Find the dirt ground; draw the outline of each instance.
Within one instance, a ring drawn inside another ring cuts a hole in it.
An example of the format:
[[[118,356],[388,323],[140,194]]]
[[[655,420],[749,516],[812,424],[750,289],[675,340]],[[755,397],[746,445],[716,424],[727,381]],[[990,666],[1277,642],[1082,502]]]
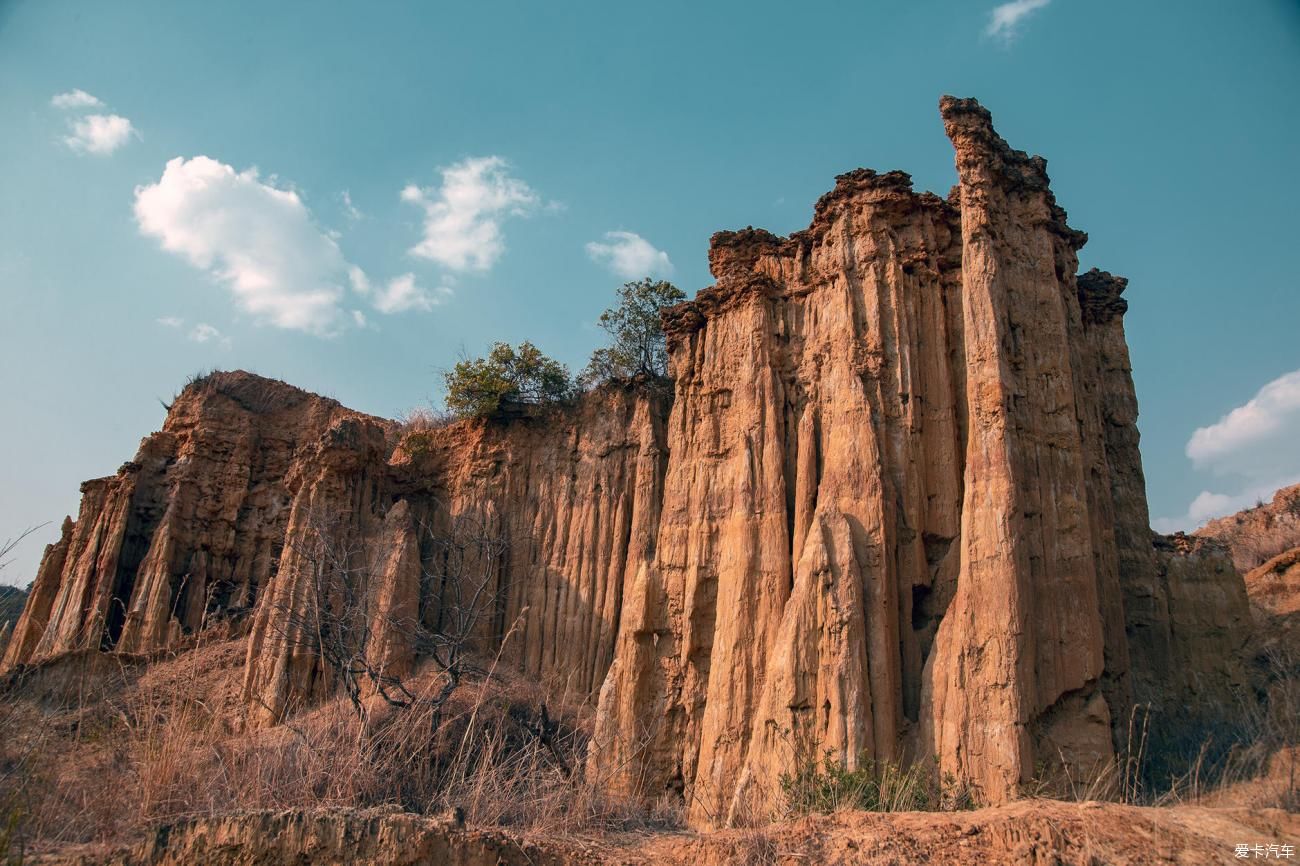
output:
[[[49,866],[125,866],[199,864],[238,866],[276,866],[280,864],[352,864],[486,866],[555,866],[562,864],[679,864],[683,866],[794,866],[798,864],[902,864],[1101,866],[1113,864],[1205,864],[1241,862],[1238,846],[1246,846],[1247,859],[1291,860],[1300,857],[1300,815],[1279,810],[1180,806],[1165,808],[1135,807],[1110,803],[1031,800],[964,813],[842,813],[749,830],[696,833],[613,834],[542,839],[458,826],[454,820],[425,818],[388,811],[330,811],[263,813],[182,822],[160,828],[152,838],[130,849],[111,851],[81,845],[37,854],[27,862]]]

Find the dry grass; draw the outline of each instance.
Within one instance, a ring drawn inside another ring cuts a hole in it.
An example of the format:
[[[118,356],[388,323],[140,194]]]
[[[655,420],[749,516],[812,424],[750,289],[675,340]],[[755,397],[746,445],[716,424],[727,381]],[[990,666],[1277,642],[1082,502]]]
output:
[[[401,416],[397,420],[400,433],[421,432],[439,429],[449,426],[458,419],[450,412],[429,407],[414,408]]]
[[[1167,712],[1161,713],[1144,704],[1132,708],[1127,724],[1126,745],[1114,760],[1081,772],[1062,761],[1053,768],[1043,767],[1022,790],[1022,796],[1081,802],[1099,800],[1146,806],[1203,805],[1229,805],[1296,810],[1300,807],[1300,768],[1295,765],[1300,749],[1300,656],[1286,646],[1273,647],[1263,658],[1264,693],[1239,695],[1234,705],[1207,707],[1199,718],[1183,719],[1172,725]]]
[[[458,689],[436,718],[426,702],[407,710],[375,702],[364,723],[344,698],[330,701],[277,727],[246,732],[238,727],[244,642],[237,638],[207,645],[152,665],[108,669],[102,664],[80,677],[48,671],[44,680],[6,689],[0,702],[0,850],[16,854],[37,845],[128,842],[156,823],[256,809],[393,806],[417,814],[460,814],[468,824],[552,836],[679,827],[678,806],[615,793],[609,779],[590,774],[584,764],[591,706],[484,660],[485,674]],[[1128,723],[1131,748],[1097,772],[1025,793],[1071,800],[1101,799],[1148,805],[1191,803],[1300,809],[1300,660],[1277,652],[1272,658],[1266,701],[1244,701],[1234,723],[1190,751],[1186,767],[1161,786],[1152,770],[1152,751],[1161,717],[1137,710]],[[810,750],[804,772],[785,779],[787,803],[793,813],[865,808],[883,811],[963,808],[971,804],[926,769],[868,765],[851,773]],[[736,833],[733,862],[770,862],[777,849],[762,824]],[[557,734],[548,745],[533,733],[545,700]],[[441,687],[437,672],[425,670],[412,679],[412,688],[429,693]]]
[[[391,443],[395,446],[400,443],[403,450],[413,458],[418,459],[435,450],[438,440],[434,433],[453,424],[458,420],[452,413],[432,408],[419,408],[411,410],[398,418],[391,434]]]
[[[396,806],[408,812],[435,815],[455,813],[471,824],[553,835],[679,826],[679,815],[673,809],[612,793],[606,779],[587,775],[583,762],[590,709],[558,698],[549,707],[558,732],[549,745],[528,732],[546,695],[540,685],[498,670],[459,689],[437,717],[426,703],[404,710],[375,701],[365,723],[342,697],[271,729],[239,731],[238,682],[244,642],[237,640],[198,649],[114,680],[53,706],[12,688],[0,704],[0,852],[68,843],[122,844],[161,822],[257,809]],[[442,683],[431,670],[414,679],[414,687],[432,694]]]
[[[1185,771],[1173,779],[1167,789],[1151,799],[1155,806],[1186,802],[1198,803],[1239,799],[1248,799],[1251,806],[1283,808],[1294,812],[1300,805],[1300,776],[1295,765],[1296,748],[1300,746],[1300,655],[1288,647],[1280,646],[1269,650],[1263,659],[1265,667],[1265,690],[1261,699],[1243,699],[1233,714],[1233,724],[1206,737]]]

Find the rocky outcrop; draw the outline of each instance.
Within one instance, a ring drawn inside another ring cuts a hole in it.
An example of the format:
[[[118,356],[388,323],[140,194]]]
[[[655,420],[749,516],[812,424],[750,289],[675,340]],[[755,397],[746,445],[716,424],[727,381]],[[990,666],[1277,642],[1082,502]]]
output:
[[[855,171],[819,202],[811,228],[785,239],[754,230],[715,236],[709,260],[718,284],[665,315],[677,392],[669,425],[670,462],[657,557],[642,564],[627,591],[619,651],[601,695],[593,765],[630,767],[637,777],[685,793],[697,823],[739,818],[766,805],[802,742],[848,763],[936,754],[944,770],[977,786],[988,800],[1011,796],[1039,764],[1065,760],[1085,769],[1110,759],[1117,721],[1131,702],[1130,631],[1135,632],[1146,681],[1168,671],[1171,621],[1150,538],[1136,426],[1136,406],[1122,326],[1124,280],[1100,272],[1074,277],[1083,234],[1070,229],[1051,195],[1043,161],[1010,149],[994,132],[987,112],[972,101],[945,99],[940,108],[957,153],[960,184],[948,201],[912,191],[906,174]]]
[[[1246,586],[1234,566],[1227,548],[1214,540],[1179,534],[1155,537],[1158,582],[1163,585],[1168,601],[1171,662],[1161,671],[1162,682],[1140,697],[1165,703],[1169,711],[1186,713],[1234,703],[1233,692],[1243,690],[1248,685],[1244,664],[1251,632],[1251,618]]]
[[[1270,559],[1293,548],[1300,547],[1300,484],[1277,490],[1271,501],[1223,518],[1212,520],[1196,531],[1195,535],[1216,539],[1227,545],[1231,551],[1234,563],[1241,572],[1246,573],[1262,565]]]
[[[907,175],[861,171],[840,178],[835,190],[820,201],[810,230],[785,240],[755,230],[715,235],[709,256],[718,285],[665,315],[676,394],[668,428],[670,460],[656,557],[640,563],[628,588],[615,665],[602,691],[593,762],[645,771],[659,785],[685,792],[697,820],[714,822],[747,805],[731,802],[738,782],[770,793],[797,726],[819,719],[818,741],[854,762],[861,756],[895,757],[906,721],[915,721],[920,703],[923,657],[956,581],[951,545],[959,533],[964,418],[959,236],[955,208],[933,195],[912,193]]]
[[[331,444],[304,462],[288,483],[293,496],[287,537],[294,539],[257,614],[250,643],[245,689],[254,718],[264,721],[279,719],[296,701],[311,700],[333,686],[301,631],[311,624],[297,613],[310,609],[318,589],[313,583],[325,536],[333,551],[352,550],[364,584],[364,603],[374,614],[368,631],[371,655],[391,677],[413,667],[415,635],[439,628],[440,618],[451,614],[434,585],[471,580],[484,591],[475,610],[477,650],[501,654],[527,672],[577,696],[593,693],[606,674],[619,624],[625,568],[653,542],[662,495],[664,403],[659,396],[608,386],[576,406],[505,422],[483,421],[405,432],[389,453],[378,429]],[[460,569],[447,571],[448,556]]]
[[[1252,600],[1270,614],[1300,618],[1300,546],[1277,555],[1245,575],[1247,591]]]
[[[115,476],[85,482],[78,520],[65,522],[61,540],[47,549],[26,607],[3,663],[7,668],[83,648],[113,649],[127,653],[149,653],[173,647],[212,617],[237,620],[257,603],[260,593],[275,572],[285,543],[289,498],[285,480],[309,447],[341,420],[363,417],[335,402],[276,381],[238,372],[209,374],[190,383],[172,403],[162,430],[144,439],[134,460],[123,465]]]
[[[1212,540],[1227,547],[1236,567],[1242,571],[1255,622],[1257,659],[1270,676],[1278,669],[1300,665],[1300,484],[1277,490],[1271,500],[1229,516],[1211,521],[1195,532],[1195,537]]]
[[[847,766],[930,758],[989,802],[1010,798],[1045,765],[1083,776],[1112,759],[1136,699],[1174,708],[1231,687],[1244,627],[1241,581],[1217,548],[1151,537],[1136,424],[1137,408],[1123,328],[1125,280],[1097,270],[1075,276],[1084,235],[1071,228],[1050,190],[1044,161],[1008,147],[977,102],[944,98],[940,113],[955,148],[959,184],[947,199],[913,191],[907,174],[852,171],[817,203],[810,227],[785,239],[757,229],[715,234],[708,257],[717,284],[664,313],[674,392],[605,385],[573,406],[441,427],[401,428],[249,374],[222,374],[181,394],[164,427],[116,477],[87,484],[80,517],[48,552],[7,664],[91,645],[139,654],[173,646],[207,621],[252,619],[243,695],[253,722],[270,724],[336,688],[311,614],[322,602],[352,613],[370,662],[394,676],[420,665],[417,632],[439,629],[451,614],[446,587],[477,581],[490,605],[474,617],[477,647],[570,694],[599,697],[588,770],[605,785],[680,798],[695,825],[741,822],[766,814],[792,766],[827,752]],[[322,591],[323,562],[347,581]]]

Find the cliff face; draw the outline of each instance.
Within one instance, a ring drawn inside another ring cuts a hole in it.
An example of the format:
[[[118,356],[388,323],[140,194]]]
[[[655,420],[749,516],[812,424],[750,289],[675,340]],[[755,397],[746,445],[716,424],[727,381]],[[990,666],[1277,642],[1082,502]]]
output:
[[[484,603],[475,609],[477,650],[500,653],[525,671],[579,696],[592,693],[604,679],[619,626],[625,569],[645,556],[657,529],[665,463],[663,398],[608,387],[588,397],[579,407],[508,423],[471,423],[401,434],[395,449],[385,450],[381,429],[354,430],[323,443],[291,473],[288,537],[294,540],[255,616],[244,689],[254,720],[271,721],[332,687],[305,632],[312,623],[302,616],[319,594],[315,578],[322,553],[351,552],[373,620],[368,636],[389,675],[401,675],[415,663],[415,635],[422,626],[436,630],[447,604],[429,584],[450,579],[482,582]],[[464,556],[448,547],[469,547],[472,558],[492,546],[491,561],[472,562],[465,571],[449,572],[444,560]]]
[[[1289,657],[1293,666],[1300,657],[1300,484],[1278,490],[1269,502],[1208,523],[1192,536],[1194,540],[1221,544],[1230,552],[1233,563],[1243,572],[1246,588],[1251,602],[1262,656],[1275,655],[1269,665],[1275,665]]]
[[[589,767],[612,785],[683,797],[696,824],[743,821],[773,806],[783,772],[827,750],[847,765],[937,757],[942,768],[993,802],[1010,797],[1043,765],[1069,765],[1076,778],[1113,757],[1136,696],[1169,708],[1232,684],[1245,626],[1242,582],[1218,550],[1152,539],[1138,445],[1137,410],[1122,322],[1124,280],[1099,271],[1075,276],[1084,235],[1071,229],[1049,190],[1044,161],[1009,148],[976,102],[944,98],[940,112],[955,149],[959,183],[948,199],[913,191],[907,174],[852,171],[818,202],[810,228],[784,239],[756,229],[714,235],[709,260],[717,284],[664,314],[674,385],[671,397],[605,386],[570,408],[507,420],[408,430],[247,374],[222,374],[181,394],[164,427],[116,477],[87,483],[80,517],[49,550],[5,660],[8,667],[86,645],[143,653],[174,646],[206,622],[252,619],[244,691],[251,721],[269,724],[336,687],[318,656],[311,619],[324,559],[345,562],[370,657],[394,675],[419,663],[418,628],[438,629],[448,616],[449,544],[468,526],[478,540],[468,561],[492,605],[475,624],[478,646],[573,694],[599,696]]]
[[[277,567],[285,542],[289,498],[285,480],[291,467],[303,459],[305,448],[342,419],[363,417],[341,405],[281,383],[241,373],[214,373],[187,386],[171,406],[162,430],[144,439],[135,458],[113,476],[85,482],[78,519],[65,521],[61,540],[46,550],[22,618],[17,623],[4,663],[8,668],[73,650],[96,647],[130,653],[149,653],[175,646],[211,618],[238,620],[254,606]]]
[[[960,240],[955,209],[935,196],[914,194],[906,175],[854,172],[819,202],[811,229],[787,240],[754,230],[715,235],[709,261],[719,284],[665,315],[676,395],[668,425],[670,459],[656,559],[640,563],[628,588],[615,664],[602,690],[593,762],[649,774],[652,783],[688,792],[698,821],[727,816],[738,785],[770,792],[777,770],[788,767],[794,738],[812,724],[815,739],[855,763],[861,756],[897,757],[905,725],[918,719],[924,657],[957,580],[952,541],[959,535],[965,415],[960,284]]]
[[[944,770],[977,785],[989,799],[1007,797],[1044,761],[1092,765],[1111,756],[1113,721],[1132,701],[1125,601],[1143,600],[1142,614],[1168,632],[1167,591],[1156,576],[1137,444],[1136,407],[1121,326],[1123,281],[1098,272],[1076,280],[1076,252],[1086,237],[1070,229],[1049,191],[1043,161],[1012,150],[994,133],[987,113],[974,102],[946,99],[940,107],[956,150],[960,184],[948,202],[912,191],[906,175],[854,172],[819,202],[812,227],[785,240],[755,230],[715,236],[710,260],[718,285],[666,315],[677,395],[669,423],[670,463],[658,553],[629,588],[616,661],[602,693],[594,763],[628,766],[666,786],[689,790],[695,820],[710,821],[767,806],[800,743],[831,750],[850,764],[936,753]],[[643,749],[638,726],[647,718],[662,720]]]

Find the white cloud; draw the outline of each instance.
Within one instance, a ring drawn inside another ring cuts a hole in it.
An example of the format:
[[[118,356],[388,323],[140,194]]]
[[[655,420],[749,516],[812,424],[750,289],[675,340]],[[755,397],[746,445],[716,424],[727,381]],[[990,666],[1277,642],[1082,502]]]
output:
[[[429,311],[435,306],[442,304],[452,295],[452,290],[446,287],[439,287],[431,292],[415,285],[413,274],[408,273],[389,281],[385,288],[377,293],[374,302],[375,308],[384,314],[390,314],[413,310]]]
[[[375,288],[361,269],[353,267],[349,274],[354,290],[359,294],[370,299],[375,309],[384,314],[392,314],[416,310],[427,312],[446,301],[453,293],[449,287],[442,286],[430,291],[415,285],[415,274],[409,273],[394,278],[381,288]],[[364,321],[358,319],[358,324],[364,325]],[[353,315],[361,315],[356,310]]]
[[[1280,451],[1296,451],[1295,443],[1300,442],[1300,369],[1282,376],[1263,386],[1251,400],[1231,411],[1214,424],[1195,431],[1186,447],[1187,455],[1199,469],[1208,467],[1217,471],[1254,471],[1275,465]]]
[[[1152,527],[1163,534],[1178,531],[1192,531],[1212,519],[1229,515],[1254,506],[1261,501],[1269,502],[1278,489],[1300,483],[1300,473],[1292,475],[1279,475],[1268,481],[1250,485],[1234,493],[1228,494],[1202,490],[1190,504],[1186,514],[1175,517],[1163,517],[1152,520]]]
[[[1170,528],[1191,529],[1212,518],[1226,515],[1250,506],[1260,499],[1269,499],[1277,488],[1300,482],[1300,421],[1300,369],[1268,382],[1247,402],[1233,409],[1213,424],[1196,430],[1187,442],[1186,453],[1195,468],[1223,478],[1222,484],[1235,492],[1202,490],[1189,506],[1186,515],[1153,521],[1156,528],[1166,532]]]
[[[51,105],[56,108],[65,109],[101,108],[105,104],[100,100],[82,89],[73,90],[55,95],[51,100]]]
[[[989,21],[985,29],[985,36],[999,39],[1008,44],[1018,36],[1024,19],[1033,12],[1048,5],[1051,0],[1013,0],[995,7],[990,13]]]
[[[340,195],[340,199],[343,205],[344,212],[350,221],[358,221],[364,218],[364,214],[355,206],[348,190],[344,190]]]
[[[232,344],[230,337],[222,335],[221,331],[212,325],[205,323],[198,323],[188,335],[188,339],[197,343],[217,342],[224,348],[230,348]]]
[[[70,123],[72,134],[64,137],[64,143],[76,152],[103,155],[110,154],[128,142],[132,135],[138,134],[129,120],[118,115],[91,114]]]
[[[194,266],[212,274],[233,292],[237,306],[263,323],[325,336],[337,333],[346,321],[340,307],[350,266],[335,241],[319,230],[298,194],[261,181],[255,169],[238,172],[230,166],[204,156],[171,159],[158,182],[136,188],[134,210],[141,232],[160,241],[162,248],[185,258]]]
[[[420,206],[425,211],[424,238],[409,251],[412,255],[432,260],[456,271],[489,269],[506,250],[501,224],[506,217],[527,215],[539,206],[539,196],[523,181],[509,175],[507,162],[497,155],[467,159],[441,170],[442,185],[437,189],[409,185],[401,191],[401,200]]]
[[[592,260],[607,267],[618,276],[630,279],[637,279],[649,276],[667,277],[673,273],[673,266],[667,254],[655,247],[636,233],[624,231],[613,231],[605,233],[605,242],[588,242],[585,249]]]
[[[233,345],[231,338],[222,334],[220,330],[207,323],[199,322],[186,335],[187,339],[199,344],[215,342],[225,348],[229,348]],[[182,317],[172,316],[164,316],[155,320],[159,325],[176,330],[182,329],[186,323]]]

